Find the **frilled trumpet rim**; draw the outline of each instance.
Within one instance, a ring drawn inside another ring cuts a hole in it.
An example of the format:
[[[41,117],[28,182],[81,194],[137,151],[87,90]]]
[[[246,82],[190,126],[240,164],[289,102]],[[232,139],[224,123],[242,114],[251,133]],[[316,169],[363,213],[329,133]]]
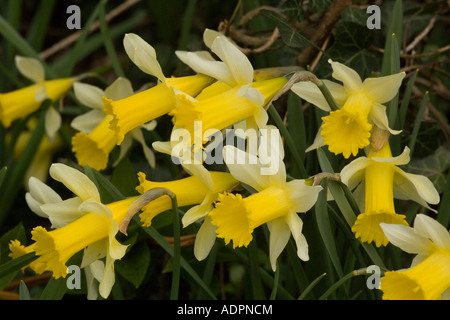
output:
[[[377,247],[386,246],[389,242],[382,229],[380,226],[380,223],[409,225],[408,224],[405,219],[405,215],[396,214],[395,212],[383,211],[372,211],[359,214],[352,228],[352,232],[354,232],[356,238],[360,238],[360,241],[370,243],[374,242]]]
[[[118,140],[113,131],[109,127],[109,122],[114,118],[108,114],[99,125],[92,131],[88,134],[79,131],[72,139],[72,149],[75,154],[79,165],[82,166],[88,165],[96,170],[102,170],[106,168],[108,163],[109,155],[116,145]]]
[[[219,194],[218,201],[215,208],[208,214],[211,218],[212,224],[217,226],[216,232],[219,237],[224,239],[226,244],[233,240],[233,247],[247,246],[252,239],[252,233],[254,229],[263,224],[270,221],[286,215],[293,210],[295,205],[289,197],[287,190],[281,187],[268,187],[268,188],[244,198],[239,194]]]

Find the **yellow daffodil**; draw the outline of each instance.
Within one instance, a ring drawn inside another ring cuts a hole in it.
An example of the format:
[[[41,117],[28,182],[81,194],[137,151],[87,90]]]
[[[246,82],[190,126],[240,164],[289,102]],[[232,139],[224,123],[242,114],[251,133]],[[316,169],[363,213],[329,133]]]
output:
[[[203,40],[206,46],[215,54],[219,57],[221,61],[216,61],[208,51],[198,51],[194,52],[184,51],[175,51],[177,57],[197,73],[204,74],[216,79],[220,82],[232,87],[247,85],[253,83],[254,74],[254,70],[252,65],[246,56],[224,35],[216,31],[209,29],[205,29],[203,36]]]
[[[126,133],[141,125],[170,112],[175,106],[177,99],[177,95],[181,95],[186,94],[191,96],[195,96],[205,87],[213,82],[212,78],[202,74],[198,74],[191,76],[166,78],[163,73],[161,67],[158,62],[154,48],[136,34],[126,34],[124,38],[124,45],[126,53],[136,66],[146,73],[155,76],[160,83],[151,88],[132,95],[124,99],[115,100],[104,97],[105,112],[113,116],[110,125],[115,132],[118,138],[117,144],[121,144]]]
[[[154,188],[164,188],[173,192],[177,197],[178,206],[182,207],[192,205],[205,205],[213,203],[218,193],[230,189],[238,183],[236,179],[230,174],[225,172],[211,171],[211,176],[213,181],[214,189],[209,191],[202,182],[196,177],[192,176],[177,180],[172,181],[160,182],[151,181],[147,180],[145,174],[141,172],[138,175],[140,184],[136,189],[141,195],[147,191]],[[153,218],[160,213],[172,209],[172,204],[169,196],[163,196],[154,200],[143,208],[140,217],[144,226],[150,226]],[[197,206],[192,211],[188,211],[183,218],[183,223],[185,226],[191,223],[193,218],[189,216],[198,214],[199,207]],[[197,215],[194,220],[202,217]]]
[[[172,208],[172,201],[167,194],[156,196],[154,190],[163,189],[171,191],[177,198],[177,205],[180,207],[191,206],[182,217],[183,227],[186,227],[192,223],[201,220],[209,221],[206,216],[211,209],[219,193],[231,189],[239,183],[231,174],[225,172],[211,171],[210,176],[212,180],[213,188],[209,189],[205,186],[201,180],[194,176],[172,181],[158,182],[147,180],[145,174],[141,172],[138,174],[140,185],[136,188],[138,192],[142,194],[137,201],[133,203],[132,208],[127,216],[122,222],[120,226],[120,231],[126,234],[127,227],[131,217],[141,209],[140,218],[143,225],[147,227],[151,225],[153,218],[159,214]],[[194,247],[194,254],[198,260],[204,259],[209,253],[216,239],[214,229],[211,236],[211,230],[208,223],[203,223],[197,234]]]
[[[180,99],[178,104],[170,113],[174,118],[174,128],[184,128],[189,136],[186,138],[186,142],[194,146],[194,152],[202,147],[202,145],[208,141],[208,137],[219,131],[239,122],[243,120],[250,119],[254,120],[258,127],[264,127],[267,123],[268,117],[264,107],[283,86],[288,80],[283,77],[263,81],[255,82],[248,86],[240,87],[234,87],[220,94],[201,100],[196,100],[185,98]],[[242,90],[251,95],[242,95]],[[196,123],[200,125],[200,129],[196,129]]]
[[[169,154],[179,162],[185,170],[198,177],[211,189],[212,185],[208,172],[203,165],[206,155],[207,143],[214,139],[208,146],[218,144],[220,139],[214,136],[227,128],[248,128],[257,133],[259,128],[267,125],[268,116],[264,107],[283,86],[288,79],[281,77],[253,82],[254,70],[248,58],[229,40],[224,35],[206,28],[203,35],[204,42],[208,48],[222,60],[217,62],[208,51],[189,52],[185,51],[177,51],[176,55],[196,72],[208,75],[219,80],[201,91],[195,98],[187,96],[178,98],[177,106],[168,114],[173,116],[174,128],[169,142],[157,142],[152,145],[156,150]]]
[[[316,137],[314,147],[324,144],[328,146],[329,150],[336,154],[342,154],[346,159],[352,155],[356,156],[359,150],[369,145],[373,124],[396,135],[401,131],[393,130],[389,127],[386,109],[382,104],[388,102],[394,98],[398,91],[405,74],[404,72],[377,78],[366,78],[363,82],[356,71],[340,63],[336,62],[329,60],[333,70],[332,77],[344,84],[342,85],[326,80],[322,80],[333,96],[339,108],[335,111],[331,111],[328,116],[322,118],[323,123],[319,132],[320,136]],[[331,110],[323,95],[315,84],[306,81],[294,84],[291,89],[297,95],[325,111]]]
[[[35,83],[35,84],[7,93],[0,94],[0,120],[4,127],[8,128],[14,120],[22,118],[36,111],[45,99],[49,99],[55,101],[62,97],[72,86],[75,81],[82,77],[72,77],[45,81],[45,74],[44,69],[40,62],[36,59],[26,57],[16,56],[15,62],[18,69],[22,75]],[[49,137],[53,138],[60,125],[60,117],[58,112],[52,108],[48,108],[46,115],[46,132]]]
[[[398,167],[409,163],[409,150],[407,146],[400,156],[392,157],[390,146],[387,142],[382,149],[376,152],[371,148],[368,157],[360,157],[354,160],[341,170],[341,180],[352,190],[359,184],[354,196],[358,199],[360,195],[364,194],[364,201],[358,200],[362,213],[357,218],[352,228],[356,237],[367,243],[374,242],[376,246],[387,245],[388,241],[380,227],[380,223],[399,224],[407,225],[404,215],[396,214],[394,204],[394,198],[403,199],[411,199],[430,209],[427,203],[434,204],[439,203],[439,194],[429,179],[424,176],[407,173]]]
[[[116,100],[124,99],[134,94],[130,81],[128,79],[119,77],[109,86],[104,91],[94,86],[77,82],[74,85],[74,91],[77,98],[85,105],[93,109],[92,110],[73,119],[71,126],[80,131],[72,139],[72,146],[79,165],[82,166],[88,165],[97,170],[104,170],[107,166],[110,153],[117,144],[118,138],[110,127],[110,123],[113,119],[113,116],[103,113],[102,96]],[[151,167],[155,167],[155,158],[153,153],[146,143],[141,129],[152,130],[156,127],[156,119],[146,124],[141,125],[130,131],[125,135],[124,140],[120,146],[120,154],[113,166],[117,164],[124,156],[131,146],[133,139],[138,141],[142,146],[144,154]]]
[[[11,244],[12,255],[16,257],[22,252],[24,253],[34,251],[38,257],[30,266],[38,273],[50,270],[55,278],[67,276],[67,261],[76,253],[83,251],[83,256],[81,268],[85,268],[97,261],[106,257],[102,270],[99,291],[102,297],[107,298],[115,281],[114,270],[114,261],[123,257],[125,253],[126,246],[119,243],[115,238],[118,231],[119,222],[125,217],[131,204],[137,197],[130,198],[105,205],[101,203],[98,191],[94,183],[86,176],[77,170],[62,164],[53,164],[50,169],[50,176],[63,184],[77,196],[64,200],[49,187],[35,178],[30,179],[29,187],[31,191],[26,194],[26,200],[31,210],[40,216],[46,217],[50,220],[53,230],[49,231],[40,226],[34,228],[31,232],[34,243],[27,247],[22,247],[17,242]]]
[[[413,228],[408,226],[387,224],[380,224],[390,242],[404,251],[411,254],[416,254],[410,267],[402,270],[386,272],[380,280],[380,288],[383,292],[382,298],[386,300],[450,300],[450,235],[448,230],[438,222],[430,217],[423,214],[418,214],[415,219]]]
[[[272,152],[280,152],[279,162],[277,170],[271,174],[263,174],[269,162],[259,148],[259,158],[254,154],[248,153],[231,146],[225,146],[223,151],[226,163],[232,175],[238,180],[254,188],[257,192],[245,198],[238,194],[224,193],[220,194],[215,207],[209,214],[212,224],[217,227],[216,232],[218,237],[223,238],[227,244],[232,241],[234,247],[246,246],[251,242],[253,230],[266,223],[270,232],[270,258],[272,269],[276,270],[276,261],[292,234],[297,245],[297,253],[300,259],[305,261],[309,259],[308,244],[302,232],[302,221],[297,213],[308,211],[315,203],[322,187],[306,185],[305,180],[293,180],[286,183],[286,172],[282,159],[283,153],[281,147],[265,151]]]
[[[254,69],[247,57],[226,37],[222,34],[213,30],[205,29],[203,36],[204,44],[222,60],[217,62],[207,51],[188,52],[184,51],[176,51],[177,56],[194,70],[199,73],[206,74],[218,80],[218,84],[214,84],[198,97],[194,99],[185,98],[180,100],[176,107],[170,114],[174,116],[174,127],[188,129],[190,145],[194,145],[194,152],[199,149],[209,136],[227,127],[248,119],[256,123],[257,127],[262,127],[266,125],[268,117],[264,107],[287,82],[287,78],[283,77],[253,82]],[[201,130],[194,130],[195,122],[201,123]],[[196,142],[200,140],[200,146]]]

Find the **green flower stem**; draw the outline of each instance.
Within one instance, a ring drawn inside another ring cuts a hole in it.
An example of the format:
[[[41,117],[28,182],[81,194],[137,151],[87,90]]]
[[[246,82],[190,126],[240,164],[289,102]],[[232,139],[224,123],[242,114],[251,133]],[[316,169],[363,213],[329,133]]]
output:
[[[180,279],[181,268],[181,264],[180,259],[181,259],[180,236],[180,222],[178,210],[177,199],[175,194],[168,190],[171,198],[172,205],[173,221],[173,234],[174,242],[173,246],[174,248],[173,253],[173,267],[172,278],[171,297],[170,295],[171,300],[176,300],[178,299]]]
[[[320,90],[321,91],[329,106],[332,111],[335,111],[339,109],[339,108],[335,100],[331,94],[331,93],[324,83],[324,82],[318,79],[318,80],[314,82]]]
[[[367,268],[362,268],[360,269],[351,271],[351,272],[347,274],[338,281],[333,285],[323,294],[319,298],[319,300],[324,300],[326,299],[335,291],[348,280],[356,276],[369,274],[367,272]]]

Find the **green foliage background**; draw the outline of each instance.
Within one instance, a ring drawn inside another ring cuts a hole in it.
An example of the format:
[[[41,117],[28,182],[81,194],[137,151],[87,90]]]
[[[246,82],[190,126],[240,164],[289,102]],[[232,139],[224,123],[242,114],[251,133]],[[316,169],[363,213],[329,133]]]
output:
[[[0,1],[0,92],[8,92],[29,84],[14,68],[14,56],[18,54],[41,59],[45,65],[47,80],[90,71],[98,75],[87,82],[104,88],[120,75],[131,79],[134,89],[155,81],[135,67],[126,55],[121,41],[126,32],[136,33],[154,46],[165,75],[182,76],[192,72],[175,57],[174,50],[203,50],[202,32],[206,28],[227,30],[234,41],[247,51],[255,69],[294,65],[311,70],[320,78],[332,79],[329,58],[354,68],[363,77],[406,71],[406,76],[398,97],[388,105],[390,120],[394,128],[403,128],[402,134],[391,138],[393,154],[397,155],[408,145],[412,151],[408,172],[428,175],[442,196],[437,215],[427,212],[448,228],[450,220],[449,137],[450,62],[448,1],[377,1],[381,9],[381,30],[369,30],[366,25],[368,15],[365,10],[372,1],[353,1],[339,14],[318,43],[313,42],[315,32],[327,23],[327,16],[334,2],[330,0],[310,1],[301,0],[269,1],[258,0],[224,1],[217,0],[67,1],[46,0],[38,1]],[[409,266],[412,257],[392,245],[382,248],[361,244],[351,232],[349,223],[359,212],[347,188],[336,181],[324,181],[336,200],[327,203],[323,193],[314,209],[302,216],[311,259],[307,262],[300,262],[291,241],[280,257],[276,274],[271,271],[268,256],[267,229],[255,230],[254,239],[248,248],[233,249],[218,239],[209,257],[200,263],[194,258],[192,243],[181,246],[178,251],[165,240],[169,237],[178,242],[171,212],[164,213],[155,218],[151,228],[143,228],[136,219],[128,231],[130,236],[117,235],[120,241],[131,244],[128,254],[115,264],[116,280],[111,299],[312,299],[380,299],[381,292],[366,287],[367,276],[353,271],[376,264],[388,271]],[[29,231],[37,225],[49,226],[48,222],[31,213],[24,200],[23,175],[31,160],[37,143],[31,143],[19,159],[11,159],[11,145],[5,139],[7,130],[0,126],[0,199],[0,289],[4,298],[84,299],[85,283],[81,290],[68,290],[64,279],[45,278],[35,281],[30,270],[19,271],[32,257],[10,261],[8,243],[12,238],[30,244]],[[293,142],[287,149],[286,163],[289,176],[303,178],[322,172],[339,172],[350,160],[333,156],[326,149],[305,153],[304,149],[312,143],[324,113],[288,92],[269,109],[272,123],[288,128],[283,137]],[[104,203],[136,194],[137,172],[144,171],[149,179],[160,181],[175,179],[184,173],[163,154],[157,154],[157,167],[151,171],[139,149],[134,147],[117,167],[98,172],[90,168],[81,168],[99,187]],[[64,122],[60,132],[66,146],[54,156],[54,161],[77,166],[71,150],[71,138],[75,131],[68,126],[71,119],[87,110],[69,91],[61,110]],[[71,4],[79,5],[82,15],[82,30],[69,30],[66,26],[66,7]],[[171,128],[170,119],[162,116],[155,131],[145,135],[148,142],[168,140]],[[395,206],[411,222],[415,214],[424,211],[418,204],[399,200]],[[40,117],[47,104],[29,118],[16,121],[10,131],[18,135],[31,117]],[[298,57],[310,47],[321,48],[302,64],[298,64]],[[267,50],[257,51],[266,42],[276,26],[280,34]],[[34,142],[40,141],[44,133],[42,120],[33,133]],[[110,20],[108,15],[124,3],[133,3]],[[195,235],[198,225],[179,230],[183,236]],[[250,12],[259,12],[248,23],[238,24]],[[49,179],[48,184],[64,196],[61,186]],[[180,269],[179,281],[174,288],[173,273]],[[49,56],[47,50],[56,44],[61,46]],[[244,36],[260,40],[254,47]],[[59,42],[72,37],[74,41],[64,45]],[[76,255],[70,263],[76,264],[80,257]],[[115,149],[111,162],[119,153]],[[406,52],[411,43],[416,44]]]

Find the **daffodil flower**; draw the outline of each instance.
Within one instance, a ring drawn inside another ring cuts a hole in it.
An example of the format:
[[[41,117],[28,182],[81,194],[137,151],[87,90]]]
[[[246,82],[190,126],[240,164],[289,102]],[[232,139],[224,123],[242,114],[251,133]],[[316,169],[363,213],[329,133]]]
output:
[[[114,130],[118,138],[117,144],[121,144],[124,138],[125,134],[141,125],[157,118],[171,111],[175,106],[177,99],[177,95],[186,95],[195,96],[205,87],[213,82],[213,79],[208,76],[202,74],[198,74],[191,76],[166,78],[163,73],[160,65],[157,60],[156,52],[152,46],[135,34],[130,33],[125,35],[124,40],[124,47],[128,56],[136,66],[146,73],[156,77],[159,83],[155,86],[120,100],[115,100],[104,97],[103,104],[105,107],[105,112],[114,117],[110,122],[110,127]]]
[[[251,242],[254,229],[266,223],[270,232],[270,258],[272,269],[276,270],[276,261],[292,234],[297,245],[297,253],[300,259],[305,261],[309,260],[308,245],[306,239],[302,233],[303,222],[297,213],[308,211],[315,203],[322,186],[308,186],[304,180],[292,180],[286,183],[286,171],[282,159],[284,154],[281,148],[270,148],[265,151],[280,153],[280,161],[278,170],[272,174],[261,174],[267,167],[269,161],[259,149],[259,156],[239,150],[233,146],[225,146],[223,152],[227,166],[233,176],[238,180],[254,188],[257,192],[244,198],[239,194],[223,193],[219,195],[215,208],[208,215],[216,229],[217,236],[224,239],[227,245],[231,240],[234,247],[246,246]]]
[[[226,84],[231,87],[238,87],[253,83],[254,71],[253,66],[243,52],[231,43],[226,36],[214,30],[209,29],[205,29],[203,36],[203,40],[205,44],[212,52],[218,56],[221,61],[216,61],[208,51],[200,51],[192,52],[179,50],[175,52],[176,56],[197,73],[204,74],[216,79],[220,82]]]
[[[34,82],[35,84],[7,93],[0,94],[0,120],[5,128],[9,127],[13,121],[24,117],[36,111],[45,99],[49,99],[55,101],[63,96],[72,86],[74,82],[82,78],[83,76],[58,79],[45,81],[45,72],[43,67],[37,59],[27,57],[17,56],[15,58],[16,66],[21,74],[28,79]],[[50,107],[46,112],[46,132],[49,138],[53,139],[60,126],[61,121],[59,113],[55,109]]]
[[[174,127],[169,143],[153,143],[154,148],[161,152],[167,153],[178,158],[182,166],[190,173],[198,176],[211,190],[212,184],[208,172],[203,166],[204,153],[203,155],[204,144],[208,143],[213,135],[227,128],[247,128],[256,132],[267,125],[268,115],[264,107],[283,86],[288,80],[283,77],[253,82],[254,69],[246,56],[222,34],[207,28],[202,35],[206,46],[222,60],[217,62],[208,51],[189,52],[185,51],[176,51],[176,55],[196,72],[206,74],[218,80],[218,81],[207,87],[195,98],[187,96],[180,97],[176,106],[169,114],[173,116]]]
[[[213,203],[218,193],[230,189],[239,182],[229,173],[216,171],[210,171],[213,182],[214,190],[208,190],[204,184],[195,176],[191,176],[177,180],[161,182],[147,180],[145,174],[139,171],[138,176],[140,184],[136,189],[141,195],[147,191],[156,188],[164,188],[169,190],[177,196],[178,207],[194,205],[199,205],[205,203]],[[142,208],[142,212],[140,218],[144,226],[150,226],[153,218],[160,213],[172,209],[171,199],[167,196],[162,196],[152,201],[147,205]],[[183,224],[186,226],[191,223],[186,223],[187,219],[192,221],[187,212],[183,218]]]
[[[373,124],[396,135],[402,131],[390,129],[386,112],[386,107],[382,105],[395,97],[405,76],[404,72],[382,77],[361,79],[356,71],[340,63],[336,62],[329,60],[333,70],[332,77],[342,82],[342,85],[328,80],[322,80],[329,90],[339,107],[337,111],[331,111],[328,116],[322,117],[323,123],[312,147],[307,149],[310,150],[324,144],[328,146],[329,150],[336,154],[342,154],[346,159],[352,155],[356,156],[359,150],[369,145]],[[291,89],[297,95],[316,106],[320,109],[329,112],[330,108],[323,95],[315,84],[306,81],[294,84]]]
[[[239,183],[231,174],[225,172],[211,171],[210,174],[214,188],[209,190],[202,181],[195,176],[186,177],[178,180],[158,182],[147,180],[145,174],[139,171],[138,176],[140,184],[136,189],[142,196],[133,204],[132,208],[127,216],[122,222],[120,226],[120,231],[126,234],[126,229],[131,218],[138,210],[141,210],[140,219],[143,225],[147,227],[150,226],[155,216],[172,208],[172,201],[169,196],[165,194],[155,197],[153,190],[163,189],[171,191],[177,198],[177,206],[182,207],[191,206],[182,217],[183,228],[193,223],[204,218],[212,208],[218,194],[231,189]],[[204,223],[200,228],[197,235],[194,247],[194,253],[198,260],[204,259],[208,254],[214,243],[216,237],[214,231],[211,238],[211,232],[206,232],[207,227]]]
[[[30,266],[39,274],[45,271],[52,271],[55,278],[65,277],[67,273],[67,261],[76,253],[83,251],[83,257],[80,268],[85,268],[93,263],[106,257],[100,277],[99,292],[103,298],[107,298],[115,281],[114,268],[114,261],[123,257],[127,248],[114,238],[118,231],[119,222],[125,217],[132,202],[137,199],[137,196],[105,205],[101,203],[100,196],[95,184],[86,176],[79,171],[63,164],[53,164],[50,169],[50,174],[53,179],[62,183],[77,196],[64,200],[52,189],[35,178],[31,178],[29,184],[30,191],[26,195],[26,201],[32,211],[38,215],[49,219],[53,229],[49,231],[40,226],[34,228],[31,232],[34,243],[27,247],[23,248],[16,242],[10,245],[13,255],[18,256],[20,251],[24,253],[34,251],[38,257]]]
[[[191,145],[194,145],[194,152],[202,147],[195,141],[201,141],[201,145],[207,142],[207,138],[216,132],[242,121],[251,120],[253,128],[264,127],[267,123],[268,117],[264,107],[286,83],[287,79],[283,77],[253,82],[254,74],[254,69],[247,57],[224,35],[214,30],[204,29],[203,40],[207,47],[222,60],[217,62],[208,51],[189,52],[185,51],[175,51],[178,57],[195,71],[199,73],[206,74],[218,80],[216,84],[211,85],[208,92],[204,93],[194,99],[185,98],[180,100],[176,107],[170,113],[174,118],[174,128],[186,128],[189,134]],[[202,124],[201,130],[194,130],[195,121]]]
[[[361,238],[361,241],[370,243],[374,241],[376,246],[387,245],[388,240],[380,227],[380,223],[399,224],[407,225],[405,216],[395,213],[394,198],[405,200],[410,199],[432,210],[427,203],[434,204],[439,203],[439,194],[429,179],[425,176],[407,173],[398,167],[409,163],[409,148],[406,147],[400,156],[392,157],[390,146],[387,142],[382,149],[376,152],[371,148],[368,157],[359,157],[343,168],[341,172],[341,181],[352,190],[359,184],[358,188],[354,192],[363,213],[359,214],[352,228],[357,238]],[[364,201],[360,196],[364,194]]]
[[[383,292],[382,298],[388,300],[437,300],[441,299],[446,300],[450,300],[450,235],[448,230],[438,222],[432,218],[423,214],[418,214],[415,218],[413,227],[389,224],[382,224],[380,225],[390,242],[404,251],[411,254],[416,254],[410,267],[402,270],[385,272],[384,276],[380,280],[380,288]]]
[[[262,128],[267,125],[268,117],[267,113],[264,107],[283,86],[288,80],[283,77],[263,81],[255,82],[248,86],[238,87],[234,87],[222,93],[200,100],[196,100],[183,97],[179,99],[179,103],[169,114],[173,116],[174,130],[181,128],[186,129],[186,135],[185,142],[194,147],[193,152],[202,148],[203,144],[207,142],[209,137],[221,130],[245,120],[249,119],[255,123],[257,128]],[[196,123],[202,125],[198,130],[196,127]],[[252,94],[245,96],[243,92]],[[256,91],[248,89],[256,89]]]
[[[81,103],[92,109],[88,112],[73,119],[71,126],[79,131],[72,139],[72,148],[75,155],[80,166],[88,165],[97,170],[104,170],[107,166],[110,153],[117,144],[118,138],[110,127],[110,122],[114,116],[104,114],[102,103],[102,96],[116,100],[124,99],[134,94],[131,82],[125,78],[120,77],[104,90],[97,87],[87,84],[76,82],[74,85],[74,93]],[[141,125],[130,131],[125,135],[124,140],[120,146],[120,153],[118,158],[113,165],[117,165],[132,145],[133,140],[138,141],[142,146],[144,154],[149,164],[153,168],[155,165],[155,159],[154,154],[145,141],[142,129],[153,130],[156,126],[156,119],[148,123]]]

